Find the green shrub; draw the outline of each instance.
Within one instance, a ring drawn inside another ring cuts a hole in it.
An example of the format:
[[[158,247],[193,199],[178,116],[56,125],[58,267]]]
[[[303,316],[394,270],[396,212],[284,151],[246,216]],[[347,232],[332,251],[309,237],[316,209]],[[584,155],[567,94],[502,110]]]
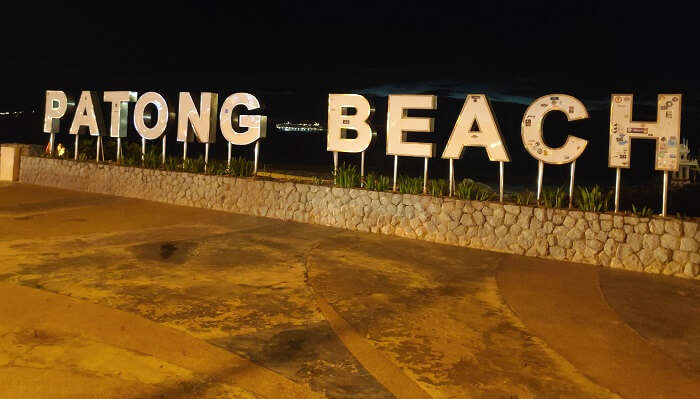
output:
[[[366,176],[365,181],[365,188],[369,190],[378,191],[385,191],[389,189],[391,185],[390,180],[387,176],[383,176],[376,173],[372,172]]]
[[[163,166],[165,170],[171,171],[175,171],[182,170],[182,158],[175,156],[166,156],[166,161],[164,165]]]
[[[96,159],[96,140],[90,136],[79,135],[78,160]],[[75,154],[74,153],[74,148],[73,146],[71,153]]]
[[[134,142],[122,141],[122,163],[126,164],[127,163],[133,163],[138,160],[139,164],[141,160],[141,145]],[[128,159],[130,161],[125,161]]]
[[[356,166],[343,163],[343,164],[338,167],[334,174],[334,181],[336,186],[347,188],[356,187],[360,185],[360,175],[358,171]]]
[[[584,211],[601,212],[608,211],[611,198],[614,192],[611,190],[606,193],[605,194],[597,184],[592,188],[577,186],[577,190],[575,191],[574,202],[576,207]]]
[[[210,159],[207,165],[206,164],[206,169],[205,173],[211,175],[228,175],[229,173],[227,163],[226,161],[216,160]]]
[[[126,166],[141,166],[141,162],[140,155],[138,158],[129,156],[131,157],[122,157],[120,164]]]
[[[412,177],[403,175],[399,177],[397,183],[397,187],[399,192],[409,194],[417,194],[422,193],[423,187],[423,179],[418,177]]]
[[[632,213],[639,217],[645,217],[643,218],[649,217],[653,215],[653,210],[645,206],[639,209],[633,204],[632,205]]]
[[[163,165],[162,159],[162,155],[161,151],[157,148],[150,148],[146,147],[148,148],[143,158],[143,167],[147,168],[156,169],[161,168]],[[140,158],[140,153],[139,156]]]
[[[484,201],[489,200],[494,198],[496,194],[491,190],[484,187],[475,182],[470,180],[464,179],[456,186],[455,191],[455,196],[460,199],[469,200],[475,200]]]
[[[563,186],[559,186],[554,189],[548,188],[543,188],[542,193],[542,197],[543,203],[545,207],[554,208],[561,208],[566,205],[568,205],[568,195],[565,188]]]
[[[443,196],[449,193],[448,189],[449,185],[447,180],[443,179],[437,179],[435,180],[430,180],[428,183],[428,194],[435,196]]]
[[[184,159],[183,164],[183,169],[185,172],[196,173],[203,173],[205,169],[205,163],[204,159],[201,155],[196,158],[188,158]]]
[[[116,139],[108,139],[107,137],[103,137],[103,142],[104,158],[106,160],[112,160],[112,161],[116,160],[116,156],[117,146]]]
[[[228,175],[238,177],[246,177],[253,176],[254,168],[254,161],[249,160],[243,157],[232,157],[230,167],[228,167]]]
[[[528,190],[524,190],[526,191],[520,192],[515,194],[515,203],[519,205],[527,205],[534,204],[536,198],[534,193]]]
[[[322,185],[324,184],[324,180],[316,176],[314,176],[313,175],[311,184],[316,185]]]

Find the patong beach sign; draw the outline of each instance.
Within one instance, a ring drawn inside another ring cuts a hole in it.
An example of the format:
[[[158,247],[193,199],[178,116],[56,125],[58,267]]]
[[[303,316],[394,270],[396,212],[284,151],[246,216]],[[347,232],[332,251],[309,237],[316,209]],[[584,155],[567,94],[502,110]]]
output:
[[[217,93],[200,92],[196,101],[189,92],[179,92],[177,109],[156,91],[140,95],[130,91],[106,91],[101,97],[94,91],[83,91],[77,103],[63,91],[47,90],[43,131],[50,134],[49,145],[52,154],[56,134],[61,132],[61,119],[74,112],[68,132],[75,135],[75,158],[78,153],[78,135],[86,132],[97,137],[96,159],[100,160],[103,136],[117,139],[117,159],[121,158],[121,139],[127,136],[128,104],[134,102],[133,126],[142,139],[142,156],[148,141],[159,139],[163,141],[163,162],[165,162],[166,133],[175,126],[177,140],[183,143],[183,157],[187,158],[187,144],[196,141],[205,145],[205,163],[208,162],[209,145],[216,142],[217,123],[228,144],[228,159],[231,160],[231,145],[254,145],[254,167],[256,172],[261,138],[266,136],[267,117],[258,113],[262,110],[261,102],[250,93],[234,93],[226,98],[219,109]],[[655,156],[655,169],[663,172],[662,215],[666,216],[667,204],[668,172],[679,170],[681,94],[658,94],[657,121],[632,121],[633,94],[611,94],[608,166],[616,169],[615,212],[619,210],[621,169],[631,167],[630,151],[632,139],[651,139],[656,141]],[[569,198],[573,193],[576,161],[586,149],[588,141],[568,134],[564,144],[557,148],[548,147],[543,140],[543,121],[550,112],[563,112],[569,121],[585,119],[589,117],[585,105],[575,97],[564,94],[548,94],[535,100],[526,110],[521,122],[521,138],[527,152],[538,161],[537,182],[537,198],[539,202],[542,189],[544,164],[559,165],[570,164]],[[483,147],[491,162],[498,162],[500,198],[503,202],[503,164],[511,160],[496,118],[486,94],[468,94],[440,158],[449,161],[450,196],[455,188],[454,159],[460,159],[466,147]],[[437,96],[422,95],[389,95],[386,122],[386,154],[394,157],[393,186],[396,190],[399,157],[416,157],[424,159],[423,189],[427,189],[428,159],[436,156],[436,144],[408,140],[408,132],[430,133],[434,131],[434,117],[408,117],[408,110],[437,110]],[[374,111],[367,98],[357,94],[329,94],[328,107],[327,151],[333,152],[334,166],[337,170],[339,153],[361,153],[360,174],[364,177],[364,154],[371,144],[374,133],[370,120]],[[102,101],[111,104],[108,130],[102,111]]]

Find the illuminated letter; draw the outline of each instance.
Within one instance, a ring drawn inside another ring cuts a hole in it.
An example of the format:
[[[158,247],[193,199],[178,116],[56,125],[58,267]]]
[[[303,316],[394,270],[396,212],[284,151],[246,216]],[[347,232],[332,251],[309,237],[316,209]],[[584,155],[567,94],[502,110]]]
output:
[[[216,138],[218,95],[216,93],[202,92],[200,95],[200,109],[199,113],[189,92],[179,92],[179,99],[177,140],[181,142],[193,142],[195,135],[200,143],[214,143]]]
[[[407,117],[408,109],[423,109],[432,110],[436,109],[437,103],[437,97],[434,95],[389,95],[388,102],[387,129],[387,155],[422,157],[426,158],[434,156],[435,148],[435,144],[431,143],[407,142],[407,132],[432,132],[434,127],[434,119],[426,117]]]
[[[568,121],[584,119],[588,118],[588,114],[584,105],[577,98],[563,94],[553,94],[541,97],[534,101],[526,110],[521,126],[521,136],[526,149],[534,158],[548,164],[562,164],[569,163],[577,159],[586,148],[588,141],[574,136],[568,136],[564,145],[558,148],[551,148],[544,143],[542,132],[543,120],[550,111],[560,111],[565,113]]]
[[[170,121],[174,119],[174,114],[169,112],[169,106],[167,102],[159,93],[153,92],[147,92],[139,97],[134,110],[134,124],[137,131],[143,138],[151,140],[156,139],[164,133]],[[146,126],[145,120],[153,121],[154,117],[151,112],[146,111],[146,107],[151,104],[154,106],[157,112],[155,119],[155,124],[151,127]]]
[[[62,91],[47,90],[45,96],[46,100],[45,105],[45,113],[43,131],[46,133],[58,133],[60,128],[60,119],[65,115],[68,110],[73,110],[75,103]]]
[[[110,137],[127,137],[128,106],[128,102],[135,102],[137,97],[137,93],[128,91],[106,91],[104,94],[104,101],[112,104],[111,108],[110,131]]]
[[[493,114],[488,98],[483,94],[475,95],[469,94],[466,99],[463,107],[457,120],[442,156],[445,159],[460,159],[463,151],[464,147],[481,147],[485,148],[490,161],[510,162],[508,151],[505,146],[498,126]],[[478,127],[478,131],[472,131],[471,129],[475,122]]]
[[[82,91],[70,129],[69,134],[78,134],[81,127],[88,127],[90,135],[97,136],[102,136],[106,135],[106,130],[104,126],[104,120],[100,103],[98,99],[98,93],[91,91]]]
[[[327,146],[327,151],[353,153],[358,153],[366,150],[371,142],[372,136],[372,130],[370,126],[367,122],[373,111],[369,103],[365,97],[355,94],[329,94],[328,119]],[[354,130],[358,133],[356,138],[347,138],[347,130]],[[355,109],[355,114],[351,115],[344,114],[347,109]]]
[[[240,112],[236,111],[236,106],[243,106],[248,110],[255,110],[261,108],[260,104],[256,97],[251,94],[245,93],[234,93],[225,99],[222,105],[219,117],[221,130],[226,140],[235,145],[245,145],[253,143],[262,137],[266,137],[266,126],[267,120],[266,116],[256,115],[240,115]],[[245,132],[239,133],[234,130],[234,124],[242,128],[248,128]]]
[[[609,168],[629,168],[631,163],[630,154],[630,143],[632,139],[643,138],[656,140],[655,163],[655,169],[663,171],[678,171],[679,165],[681,94],[658,94],[657,122],[638,122],[632,121],[632,110],[633,94],[613,94],[611,100],[609,158]]]

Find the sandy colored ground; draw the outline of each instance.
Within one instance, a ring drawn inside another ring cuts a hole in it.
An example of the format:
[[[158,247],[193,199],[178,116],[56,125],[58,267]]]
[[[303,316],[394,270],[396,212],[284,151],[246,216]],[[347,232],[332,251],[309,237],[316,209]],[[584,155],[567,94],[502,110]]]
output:
[[[700,283],[501,254],[275,220],[17,184],[0,185],[0,398],[289,398],[522,398],[694,397],[700,386]]]

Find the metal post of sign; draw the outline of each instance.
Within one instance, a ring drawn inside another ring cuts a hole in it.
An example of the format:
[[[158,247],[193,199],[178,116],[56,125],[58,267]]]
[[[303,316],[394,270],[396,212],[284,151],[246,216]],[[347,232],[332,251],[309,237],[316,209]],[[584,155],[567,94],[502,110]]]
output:
[[[454,164],[453,159],[449,159],[449,196],[452,196],[454,192],[453,190],[454,186]]]
[[[361,168],[360,172],[361,182],[361,187],[364,187],[364,178],[365,160],[365,151],[362,151],[361,154]]]
[[[543,178],[543,171],[544,165],[543,161],[539,161],[538,164],[538,171],[537,188],[537,192],[536,199],[539,206],[539,204],[541,195]]]
[[[74,155],[74,159],[77,160],[78,160],[79,142],[79,136],[77,133],[75,136]]]
[[[204,171],[206,172],[208,167],[209,149],[209,143],[205,143],[205,157],[204,162],[205,160]]]
[[[232,149],[232,145],[229,141],[228,144],[228,155],[227,160],[228,166],[230,169],[231,163]]]
[[[102,159],[103,163],[105,161],[104,150],[104,141],[102,137],[100,135],[100,155]]]
[[[256,175],[257,175],[258,166],[259,152],[260,142],[258,139],[255,144],[254,151],[254,169],[253,174]]]
[[[570,177],[569,196],[569,208],[573,207],[574,188],[575,170],[576,162],[575,160],[571,162],[570,173]]]
[[[338,152],[334,151],[333,153],[334,171],[334,177],[337,172],[338,166]]]
[[[142,147],[141,160],[143,164],[145,160],[146,143],[146,139],[142,137]]]
[[[615,199],[614,204],[615,208],[615,212],[616,214],[619,210],[620,188],[621,174],[621,170],[620,168],[616,168],[616,172],[615,193]]]
[[[183,144],[183,161],[187,159],[187,141],[184,141]]]
[[[393,191],[396,191],[397,189],[397,179],[398,159],[398,155],[395,155],[394,158],[393,180]]]
[[[121,137],[117,137],[117,149],[116,158],[117,162],[120,162],[122,156],[121,151]]]
[[[54,145],[55,137],[55,133],[50,133],[50,143],[49,141],[50,150],[49,154],[52,155],[53,155],[54,151]]]
[[[428,157],[424,158],[424,165],[423,184],[423,194],[427,194],[427,188],[428,168]]]
[[[504,163],[503,161],[499,161],[499,189],[500,197],[499,195],[500,202],[503,202],[504,192]]]
[[[668,181],[668,171],[664,171],[663,178],[663,183],[662,204],[662,211],[661,216],[666,218],[667,214],[667,203]]]
[[[165,165],[166,161],[166,142],[167,144],[166,137],[167,137],[164,133],[162,140],[162,164]]]
[[[96,146],[96,162],[99,162],[100,154],[100,150],[101,136],[98,135],[97,137]]]

